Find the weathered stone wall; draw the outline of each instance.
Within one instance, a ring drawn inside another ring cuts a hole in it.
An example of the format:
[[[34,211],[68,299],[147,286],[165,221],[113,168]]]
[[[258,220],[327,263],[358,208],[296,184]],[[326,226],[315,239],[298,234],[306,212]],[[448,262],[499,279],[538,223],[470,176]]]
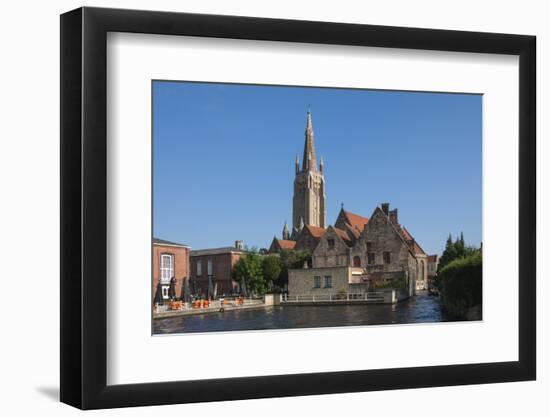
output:
[[[349,290],[349,279],[351,272],[351,268],[347,267],[332,267],[330,268],[319,268],[293,269],[289,270],[289,280],[288,287],[289,295],[314,295],[318,294],[321,295],[336,294],[340,292]],[[332,288],[325,288],[325,276],[332,276]],[[321,280],[321,288],[314,288],[314,276],[319,276]]]
[[[335,231],[333,227],[329,226],[329,227],[320,240],[312,254],[312,263],[314,268],[318,268],[340,266],[350,266],[350,249],[338,235]],[[329,244],[331,238],[334,242],[334,246],[331,248]]]
[[[407,245],[396,231],[394,227],[390,222],[388,216],[379,208],[377,208],[367,224],[360,238],[351,251],[351,257],[359,256],[361,260],[361,265],[365,267],[368,274],[380,279],[394,279],[397,277],[406,277],[409,269],[409,257],[410,253]],[[384,263],[383,252],[390,252],[390,263]],[[368,264],[368,252],[374,253],[374,264]]]
[[[347,224],[344,211],[343,208],[340,211],[335,223],[334,222],[334,227],[336,227],[340,229],[345,230]]]
[[[408,279],[407,283],[409,290],[409,296],[415,295],[416,291],[417,269],[417,261],[415,257],[411,254],[409,252],[408,261],[408,272],[407,270]]]
[[[303,250],[307,251],[312,254],[317,245],[320,239],[313,237],[308,231],[306,227],[300,233],[296,241],[295,250]]]
[[[360,267],[365,268],[367,265],[367,242],[369,241],[364,230],[360,237],[355,243],[350,252],[350,259],[352,259],[352,263],[355,257],[358,257],[360,261]]]
[[[293,227],[300,227],[300,219],[303,219],[305,225],[311,225],[324,228],[326,225],[326,200],[324,178],[322,174],[312,171],[304,171],[299,173],[296,177],[294,184],[293,211]]]

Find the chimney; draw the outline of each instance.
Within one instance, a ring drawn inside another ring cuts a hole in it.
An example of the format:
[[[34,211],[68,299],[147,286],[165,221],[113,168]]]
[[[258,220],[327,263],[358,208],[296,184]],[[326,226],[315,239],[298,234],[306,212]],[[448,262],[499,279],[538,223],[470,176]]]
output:
[[[244,242],[241,240],[236,240],[235,243],[235,248],[239,250],[243,250],[244,246]]]
[[[396,209],[389,211],[389,217],[391,222],[396,225],[398,224],[398,210],[396,207]]]
[[[389,208],[390,204],[388,203],[382,203],[381,206],[381,208],[385,215],[388,216],[389,214]]]

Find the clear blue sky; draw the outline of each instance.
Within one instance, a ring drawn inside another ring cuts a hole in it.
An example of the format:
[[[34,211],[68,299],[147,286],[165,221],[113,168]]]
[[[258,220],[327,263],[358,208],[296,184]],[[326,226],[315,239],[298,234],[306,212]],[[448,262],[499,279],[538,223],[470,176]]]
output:
[[[249,246],[268,247],[274,235],[280,236],[285,219],[291,225],[295,155],[302,157],[307,108],[311,105],[317,157],[324,156],[327,203],[327,223],[333,224],[343,201],[345,209],[369,217],[379,203],[390,202],[390,208],[399,208],[399,221],[408,229],[427,252],[441,254],[448,234],[456,235],[463,231],[467,243],[479,245],[481,238],[482,158],[482,96],[478,95],[218,84],[154,81],[153,86],[153,136],[154,170],[153,175],[154,233],[156,237],[188,244],[195,249],[233,245],[234,240],[243,240]]]

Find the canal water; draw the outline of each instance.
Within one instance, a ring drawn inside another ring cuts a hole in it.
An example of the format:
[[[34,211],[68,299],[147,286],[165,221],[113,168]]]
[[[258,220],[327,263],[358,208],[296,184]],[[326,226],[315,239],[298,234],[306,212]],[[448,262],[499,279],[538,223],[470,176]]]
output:
[[[396,324],[425,323],[452,321],[441,309],[439,297],[428,296],[425,292],[405,301],[392,305],[372,305],[302,306],[279,306],[256,309],[247,309],[197,315],[184,316],[154,320],[153,334],[187,333],[254,330],[327,327]]]

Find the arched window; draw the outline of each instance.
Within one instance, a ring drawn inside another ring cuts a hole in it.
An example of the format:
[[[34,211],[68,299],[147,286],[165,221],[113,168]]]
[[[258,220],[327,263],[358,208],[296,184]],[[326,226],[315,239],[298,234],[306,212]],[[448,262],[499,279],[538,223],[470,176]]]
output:
[[[354,256],[353,261],[353,266],[356,267],[361,267],[361,260],[359,256]]]

